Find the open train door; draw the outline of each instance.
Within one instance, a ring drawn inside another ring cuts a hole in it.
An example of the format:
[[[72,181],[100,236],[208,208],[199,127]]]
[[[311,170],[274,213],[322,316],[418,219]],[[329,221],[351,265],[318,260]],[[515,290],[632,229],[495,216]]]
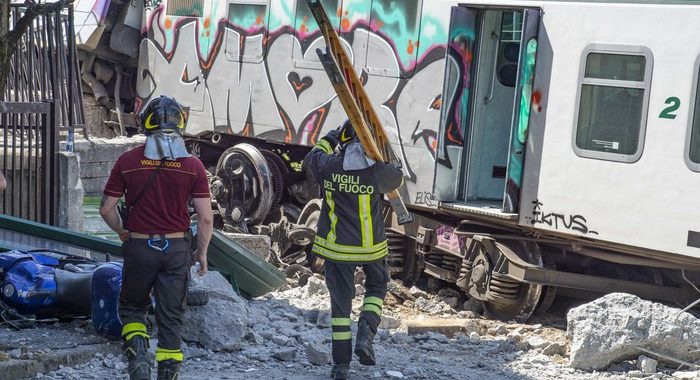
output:
[[[525,141],[527,130],[540,10],[481,6],[475,7],[455,6],[452,10],[447,51],[434,186],[434,195],[442,208],[477,212],[515,220],[517,216]]]
[[[465,144],[464,132],[465,134],[464,122],[469,116],[469,106],[475,60],[472,59],[477,44],[478,24],[477,11],[466,7],[457,6],[452,7],[447,48],[438,144],[433,190],[434,198],[441,201],[458,201],[462,195],[460,183],[463,167]]]
[[[523,13],[522,29],[517,74],[515,96],[513,106],[509,155],[507,167],[507,177],[502,210],[506,213],[517,213],[519,209],[520,193],[522,181],[525,147],[527,137],[532,98],[532,89],[538,43],[538,35],[540,16],[540,9],[525,9]]]

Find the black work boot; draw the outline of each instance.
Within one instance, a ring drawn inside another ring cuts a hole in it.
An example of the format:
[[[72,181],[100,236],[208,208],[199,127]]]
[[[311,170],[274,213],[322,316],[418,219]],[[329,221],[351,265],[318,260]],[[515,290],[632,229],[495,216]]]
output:
[[[358,356],[359,362],[363,365],[375,365],[376,363],[373,347],[373,341],[376,331],[372,331],[372,329],[368,322],[363,318],[361,318],[358,323],[358,328],[354,353]]]
[[[349,371],[349,363],[336,363],[333,367],[331,373],[331,378],[337,380],[344,380],[348,379]]]
[[[175,360],[169,359],[162,361],[158,362],[157,373],[157,380],[177,380],[180,372],[181,362]]]
[[[130,380],[151,380],[151,368],[148,359],[148,342],[145,337],[136,335],[124,343],[124,352],[128,359],[128,371]]]

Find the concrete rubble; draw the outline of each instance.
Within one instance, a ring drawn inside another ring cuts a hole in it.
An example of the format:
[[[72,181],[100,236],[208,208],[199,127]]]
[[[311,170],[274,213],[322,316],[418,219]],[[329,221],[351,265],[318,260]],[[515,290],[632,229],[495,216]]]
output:
[[[563,329],[564,323],[561,317],[549,316],[540,323],[520,324],[487,320],[473,312],[453,308],[435,291],[425,291],[417,297],[446,308],[434,314],[421,311],[409,297],[409,289],[397,289],[401,285],[393,284],[392,288],[403,296],[387,297],[384,312],[386,317],[375,338],[375,349],[379,362],[375,367],[364,367],[353,361],[350,374],[352,379],[497,379],[512,380],[535,379],[673,379],[678,378],[693,379],[697,371],[668,367],[652,355],[634,356],[616,363],[605,371],[586,372],[569,366],[569,341]],[[210,313],[206,325],[232,324],[230,336],[226,344],[201,341],[188,337],[183,348],[186,358],[181,379],[313,379],[327,379],[330,369],[331,353],[329,297],[324,280],[316,275],[310,276],[303,287],[296,286],[292,280],[284,289],[253,300],[244,300],[236,296],[229,285],[219,276],[211,274],[204,277],[192,276],[196,286],[210,288],[210,300],[228,301],[228,306],[220,308],[235,316],[235,323],[216,313]],[[126,379],[124,372],[127,362],[118,354],[119,344],[102,341],[104,346],[112,348],[112,355],[94,355],[50,371],[44,366],[40,373],[28,371],[26,377],[61,379]],[[12,356],[26,357],[31,350],[23,350],[20,344],[6,344],[1,331],[0,336],[0,365],[13,361]],[[44,327],[13,333],[16,340],[29,334],[30,342]],[[357,320],[362,304],[362,296],[358,295],[353,302],[353,321]],[[80,336],[90,337],[90,330],[84,326]],[[64,334],[78,334],[71,327]],[[187,314],[197,314],[193,307]],[[356,332],[356,322],[350,328]],[[221,331],[207,333],[216,336]],[[63,328],[51,325],[52,330]],[[447,299],[453,294],[443,294]]]
[[[570,363],[572,367],[585,370],[597,370],[606,368],[612,364],[624,360],[638,357],[642,350],[647,350],[685,362],[700,365],[700,320],[689,313],[657,303],[646,301],[632,295],[621,293],[612,293],[587,304],[571,309],[567,316],[567,334],[571,340],[571,350]],[[652,366],[648,364],[644,367],[649,370]]]

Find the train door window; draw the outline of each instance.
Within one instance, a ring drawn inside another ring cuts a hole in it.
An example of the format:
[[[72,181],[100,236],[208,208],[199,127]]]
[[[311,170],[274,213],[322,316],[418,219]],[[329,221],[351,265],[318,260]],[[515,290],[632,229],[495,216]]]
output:
[[[300,45],[292,46],[292,57],[296,67],[323,69],[316,52],[316,48],[325,49],[325,43],[321,34],[320,34],[318,25],[305,0],[296,0],[295,23],[295,35]],[[340,21],[340,17],[342,10],[342,0],[321,0],[321,3],[335,29],[339,31]],[[319,42],[312,47],[311,47],[313,42]]]
[[[227,59],[235,61],[254,63],[262,62],[265,52],[265,48],[264,39],[267,35],[268,9],[268,0],[243,0],[228,3],[227,16],[229,27],[236,33],[226,32],[225,52]]]
[[[166,16],[192,17],[204,17],[204,0],[169,0],[167,3]]]
[[[368,46],[366,58],[366,65],[368,73],[376,75],[394,77],[411,77],[416,65],[419,43],[421,13],[423,0],[373,0],[370,13],[370,29],[373,35]],[[394,55],[393,59],[388,60],[385,52],[393,50]]]
[[[694,90],[694,100],[695,98],[694,110],[691,115],[692,119],[689,128],[688,138],[686,140],[686,161],[690,169],[697,172],[700,172],[700,56],[696,63],[696,68],[695,73],[696,77],[695,82],[696,86]]]
[[[522,30],[522,12],[503,12],[502,16],[499,48],[496,71],[499,82],[506,87],[515,87],[516,82]]]
[[[635,162],[641,157],[644,138],[653,58],[650,50],[644,47],[634,46],[591,45],[585,49],[580,69],[577,102],[575,132],[573,136],[573,147],[577,156],[623,162]]]

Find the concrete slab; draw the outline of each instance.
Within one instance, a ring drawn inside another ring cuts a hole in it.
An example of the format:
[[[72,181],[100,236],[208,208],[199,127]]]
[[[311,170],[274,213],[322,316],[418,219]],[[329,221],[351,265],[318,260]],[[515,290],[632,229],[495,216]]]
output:
[[[452,337],[458,334],[468,335],[473,332],[482,335],[485,330],[485,326],[482,326],[479,320],[469,319],[441,319],[436,318],[430,319],[410,320],[406,322],[407,332],[410,335],[416,335],[431,332],[444,334],[445,336]]]

